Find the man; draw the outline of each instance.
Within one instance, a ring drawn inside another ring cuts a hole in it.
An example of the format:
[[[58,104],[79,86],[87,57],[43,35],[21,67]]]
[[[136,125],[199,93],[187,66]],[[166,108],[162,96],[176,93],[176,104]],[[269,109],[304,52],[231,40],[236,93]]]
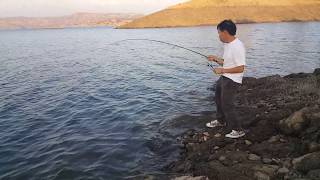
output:
[[[212,55],[208,56],[208,61],[213,61],[222,66],[223,67],[217,68],[213,68],[215,73],[221,76],[217,82],[215,94],[215,100],[217,108],[217,120],[211,121],[205,125],[210,128],[222,126],[227,126],[227,129],[231,131],[230,133],[225,135],[228,138],[238,138],[243,137],[245,133],[242,128],[242,124],[237,115],[235,111],[234,102],[234,98],[238,88],[242,83],[243,76],[245,65],[245,49],[243,43],[236,37],[235,37],[237,29],[235,24],[230,20],[223,20],[217,27],[218,32],[220,40],[225,43],[224,50],[223,59]]]

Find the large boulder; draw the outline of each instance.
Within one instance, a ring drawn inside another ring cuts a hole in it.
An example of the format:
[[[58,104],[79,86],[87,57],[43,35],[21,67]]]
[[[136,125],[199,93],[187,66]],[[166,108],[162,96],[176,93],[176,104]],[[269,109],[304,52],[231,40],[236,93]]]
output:
[[[303,139],[304,143],[307,143],[310,151],[314,152],[320,150],[320,109],[319,105],[315,105],[306,112],[304,116],[305,118],[308,122],[308,127],[303,131],[301,135]]]
[[[283,133],[288,134],[300,134],[303,129],[305,128],[308,123],[308,122],[304,115],[308,110],[308,108],[307,107],[295,112],[290,116],[288,118],[284,119],[279,122],[280,129],[281,129]]]
[[[320,179],[320,169],[316,169],[318,170],[312,170],[308,172],[307,176],[312,179]]]
[[[313,74],[317,76],[320,75],[320,68],[318,68],[314,70]]]
[[[320,152],[313,152],[315,153],[310,153],[303,156],[297,158],[292,161],[294,168],[301,172],[306,173],[312,170],[320,169]]]

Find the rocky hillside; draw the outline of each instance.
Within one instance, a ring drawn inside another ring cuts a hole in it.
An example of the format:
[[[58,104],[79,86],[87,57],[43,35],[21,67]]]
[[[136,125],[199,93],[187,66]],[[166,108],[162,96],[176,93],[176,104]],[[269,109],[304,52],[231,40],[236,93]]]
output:
[[[247,135],[237,140],[230,139],[223,137],[227,132],[222,128],[209,129],[204,127],[205,123],[210,119],[214,119],[214,115],[198,117],[197,121],[203,128],[200,130],[191,129],[181,136],[180,141],[183,145],[180,159],[172,163],[165,168],[168,172],[203,177],[185,177],[175,178],[178,180],[198,180],[202,179],[219,180],[233,179],[242,180],[265,180],[288,179],[296,180],[301,179],[316,180],[320,180],[320,69],[316,69],[312,74],[305,73],[293,74],[283,77],[276,75],[257,79],[255,78],[245,78],[242,86],[237,95],[237,107],[240,113],[240,116],[246,125]],[[188,123],[194,124],[196,120],[192,120]]]
[[[119,26],[119,28],[141,28],[164,27],[191,26],[207,25],[216,24],[224,19],[231,19],[238,23],[272,22],[295,21],[320,21],[320,0],[192,0],[185,3],[179,4],[135,20],[129,23]]]
[[[131,21],[136,18],[141,17],[141,15],[135,14],[120,14],[115,13],[109,14],[85,13],[77,13],[69,16],[53,17],[44,17],[40,18],[22,17],[0,18],[0,29],[10,29],[33,28],[54,28],[77,27],[82,27],[103,26],[118,26],[122,24],[127,23]]]

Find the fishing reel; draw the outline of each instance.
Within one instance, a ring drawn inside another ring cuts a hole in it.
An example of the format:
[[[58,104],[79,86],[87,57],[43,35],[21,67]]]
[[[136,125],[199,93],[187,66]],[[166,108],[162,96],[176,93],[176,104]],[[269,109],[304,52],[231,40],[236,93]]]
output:
[[[207,66],[212,68],[213,70],[214,68],[214,66],[210,63],[209,62]]]

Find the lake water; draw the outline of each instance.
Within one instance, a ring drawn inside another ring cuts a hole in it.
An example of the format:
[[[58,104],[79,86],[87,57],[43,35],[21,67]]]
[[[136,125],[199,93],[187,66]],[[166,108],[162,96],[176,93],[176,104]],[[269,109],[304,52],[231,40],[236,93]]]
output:
[[[121,30],[106,28],[89,28],[30,30],[0,30],[0,179],[118,179],[129,178],[146,173],[161,174],[160,168],[178,156],[175,137],[180,133],[173,124],[183,123],[183,117],[187,115],[196,116],[202,112],[211,112],[216,109],[212,99],[214,93],[211,88],[219,77],[212,73],[203,57],[178,48],[152,42],[134,41],[110,44],[116,41],[129,38],[146,38],[160,40],[184,46],[206,54],[222,54],[223,45],[218,39],[215,27],[209,27]],[[244,24],[238,26],[238,36],[244,43],[247,49],[247,63],[246,76],[259,77],[276,74],[285,75],[290,73],[311,72],[320,65],[320,22],[315,22],[302,23]]]

